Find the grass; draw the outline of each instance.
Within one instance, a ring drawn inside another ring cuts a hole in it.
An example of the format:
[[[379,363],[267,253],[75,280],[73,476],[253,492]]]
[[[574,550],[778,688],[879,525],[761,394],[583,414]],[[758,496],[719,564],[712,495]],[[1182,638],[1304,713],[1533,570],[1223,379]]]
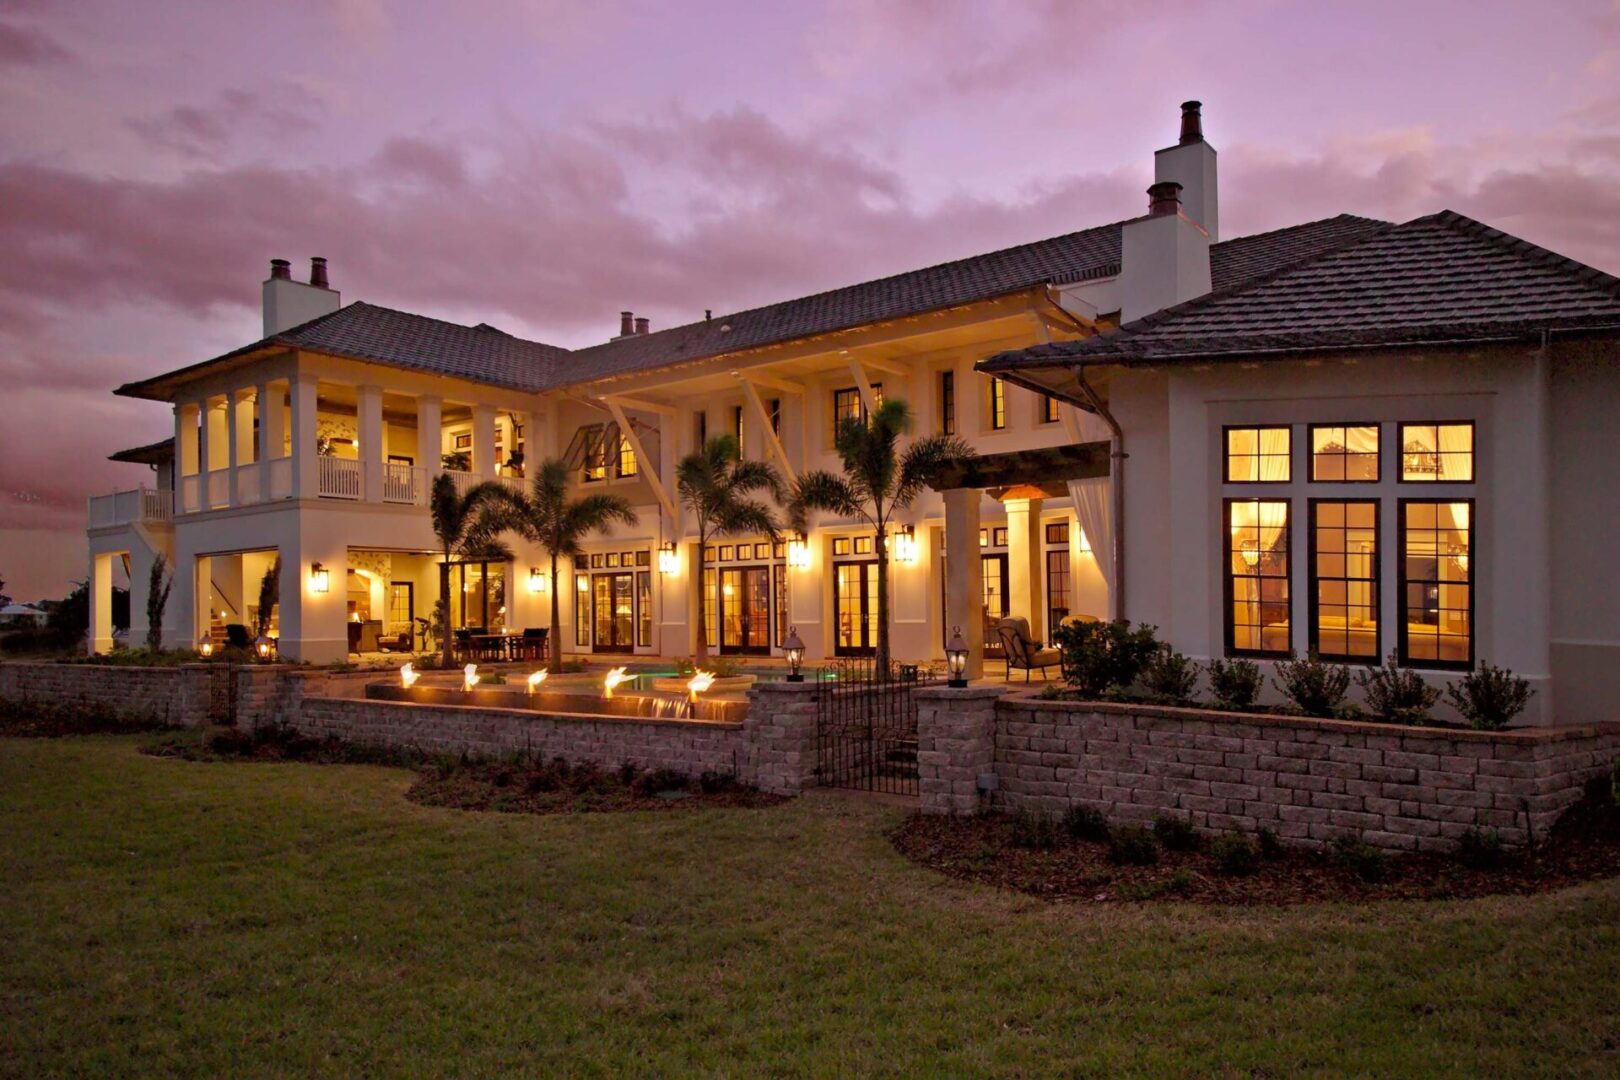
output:
[[[1275,910],[1155,905],[1081,909],[949,881],[898,857],[883,834],[904,811],[823,794],[766,810],[535,817],[446,811],[406,802],[411,773],[379,767],[184,762],[137,754],[137,737],[0,740],[0,1076],[191,1076],[776,1075],[1613,1075],[1620,1065],[1620,881],[1531,898]]]

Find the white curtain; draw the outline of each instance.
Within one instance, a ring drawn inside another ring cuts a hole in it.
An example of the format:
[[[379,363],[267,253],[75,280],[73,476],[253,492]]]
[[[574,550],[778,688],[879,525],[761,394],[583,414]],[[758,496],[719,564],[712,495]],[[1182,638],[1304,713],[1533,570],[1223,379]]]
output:
[[[1440,466],[1439,481],[1473,481],[1472,443],[1473,431],[1471,425],[1442,425],[1438,427],[1438,443]]]
[[[1107,593],[1107,617],[1116,618],[1116,571],[1114,560],[1113,496],[1112,476],[1068,481],[1067,486],[1075,507],[1077,520],[1095,559]],[[1104,420],[1088,412],[1066,406],[1064,412],[1068,433],[1075,442],[1106,441],[1111,439],[1111,433]]]
[[[1260,480],[1270,482],[1286,481],[1290,478],[1291,444],[1291,428],[1284,427],[1261,429],[1259,444]]]

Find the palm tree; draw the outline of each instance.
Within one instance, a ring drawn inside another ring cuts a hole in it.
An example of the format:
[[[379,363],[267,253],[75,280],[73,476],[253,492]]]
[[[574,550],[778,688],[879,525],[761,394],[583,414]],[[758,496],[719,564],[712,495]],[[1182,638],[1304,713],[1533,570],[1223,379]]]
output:
[[[910,407],[902,399],[885,400],[868,419],[850,418],[840,423],[834,445],[845,469],[842,476],[820,470],[808,472],[799,479],[789,508],[792,525],[805,535],[809,511],[824,510],[846,518],[857,518],[874,527],[878,580],[878,614],[877,669],[881,677],[888,672],[890,657],[888,566],[888,530],[897,512],[909,508],[941,467],[950,461],[972,455],[968,444],[956,436],[932,436],[915,441],[901,453],[897,451],[898,438],[912,427]]]
[[[698,549],[701,554],[713,536],[743,534],[767,534],[774,545],[779,538],[780,528],[775,510],[749,495],[766,491],[780,504],[787,493],[779,472],[769,463],[742,459],[737,439],[731,435],[715,436],[678,463],[676,472],[678,492],[684,505],[692,511],[698,528]],[[698,600],[696,662],[707,660],[706,605],[708,599],[702,584],[701,559],[696,588]]]
[[[430,494],[430,514],[433,531],[441,546],[440,595],[436,611],[442,606],[442,617],[437,620],[442,628],[442,662],[448,667],[454,664],[449,605],[452,557],[510,559],[510,554],[497,538],[503,524],[499,511],[508,489],[493,481],[484,481],[462,495],[449,475],[441,473],[435,477]]]
[[[534,472],[530,492],[524,495],[503,487],[499,500],[502,525],[545,549],[549,557],[551,606],[550,619],[550,654],[554,665],[561,657],[559,558],[566,557],[578,564],[584,556],[581,542],[590,533],[617,522],[633,526],[638,517],[625,497],[606,493],[589,494],[576,499],[568,498],[569,467],[563,460],[553,459],[542,462]]]

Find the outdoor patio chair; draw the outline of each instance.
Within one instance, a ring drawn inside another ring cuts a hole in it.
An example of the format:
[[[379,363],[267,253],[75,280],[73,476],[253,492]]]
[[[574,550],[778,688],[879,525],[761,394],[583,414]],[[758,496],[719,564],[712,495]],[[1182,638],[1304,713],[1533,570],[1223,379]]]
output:
[[[1058,666],[1060,662],[1060,653],[1058,649],[1044,647],[1030,638],[1028,620],[1021,617],[1002,618],[996,628],[1006,659],[1006,680],[1010,681],[1012,671],[1017,668],[1025,671],[1028,684],[1032,670],[1040,669],[1044,672],[1046,668]]]

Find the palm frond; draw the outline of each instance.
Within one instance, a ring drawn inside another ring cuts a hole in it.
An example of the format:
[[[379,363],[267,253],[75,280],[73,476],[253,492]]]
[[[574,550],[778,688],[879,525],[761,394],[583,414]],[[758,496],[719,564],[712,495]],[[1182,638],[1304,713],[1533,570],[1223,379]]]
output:
[[[788,507],[790,524],[802,534],[808,535],[808,516],[811,511],[820,510],[846,517],[867,517],[862,500],[847,478],[822,470],[804,473],[798,480]]]
[[[942,469],[952,462],[972,456],[972,447],[959,437],[938,435],[919,440],[906,449],[900,461],[899,480],[893,495],[893,504],[898,507],[909,507],[937,476]]]

